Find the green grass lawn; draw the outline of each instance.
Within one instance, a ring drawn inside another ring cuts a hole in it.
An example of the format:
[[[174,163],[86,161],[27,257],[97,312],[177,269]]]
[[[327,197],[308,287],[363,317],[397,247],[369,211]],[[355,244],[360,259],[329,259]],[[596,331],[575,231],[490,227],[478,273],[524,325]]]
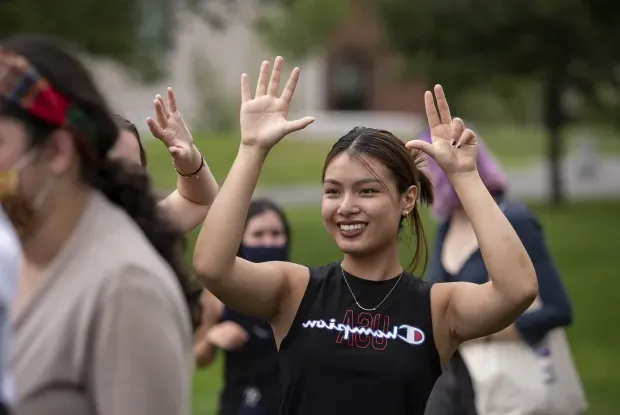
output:
[[[532,206],[545,228],[548,241],[574,305],[575,323],[568,333],[574,355],[587,391],[590,407],[589,415],[614,415],[620,405],[620,333],[615,324],[620,314],[618,306],[618,294],[620,290],[620,280],[618,276],[617,244],[611,242],[617,239],[617,226],[620,201],[615,202],[587,203],[575,204],[553,211],[541,206]],[[318,208],[288,210],[293,228],[293,261],[309,265],[324,264],[340,257],[339,251],[323,231]],[[206,415],[215,413],[221,376],[221,363],[218,359],[211,368],[197,372],[194,384],[194,414]],[[425,217],[429,238],[433,237],[433,224]],[[402,246],[403,262],[408,261],[410,256],[405,246]]]
[[[318,184],[324,160],[333,142],[329,140],[303,141],[292,138],[279,143],[270,154],[261,176],[261,185],[289,185],[301,182]],[[537,129],[514,128],[506,126],[476,125],[477,130],[504,167],[521,167],[541,158],[545,151],[545,136],[544,131]],[[195,138],[215,176],[220,182],[226,175],[235,157],[239,142],[235,135],[211,136],[196,134]],[[174,189],[176,177],[172,169],[168,152],[158,140],[147,140],[145,144],[149,159],[149,170],[158,189]],[[575,139],[588,135],[598,138],[598,149],[601,154],[620,154],[620,134],[610,129],[598,128],[594,130],[579,128],[567,132],[569,139],[567,145],[569,149],[575,147]],[[146,138],[151,133],[145,133]]]

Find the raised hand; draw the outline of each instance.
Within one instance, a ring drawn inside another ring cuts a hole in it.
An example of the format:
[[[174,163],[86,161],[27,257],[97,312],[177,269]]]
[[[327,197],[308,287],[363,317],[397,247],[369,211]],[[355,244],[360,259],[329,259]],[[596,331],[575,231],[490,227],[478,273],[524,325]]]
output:
[[[441,85],[436,85],[434,89],[439,113],[435,106],[433,94],[427,90],[424,96],[427,116],[430,129],[432,144],[419,140],[412,140],[405,145],[409,148],[421,151],[434,159],[444,172],[448,174],[467,172],[476,170],[477,148],[476,134],[471,129],[466,129],[463,122],[459,117],[452,120],[448,103]]]
[[[155,119],[151,118],[147,118],[147,124],[152,134],[164,144],[174,159],[174,163],[180,171],[189,173],[197,168],[201,162],[201,157],[199,152],[193,145],[193,138],[178,109],[175,96],[172,88],[167,88],[168,102],[167,108],[162,97],[159,93],[154,101]]]
[[[270,78],[269,74],[269,61],[262,62],[255,97],[251,99],[248,77],[246,73],[241,76],[241,98],[242,102],[240,111],[241,145],[252,146],[266,150],[270,149],[285,136],[291,133],[303,129],[315,120],[311,117],[306,117],[292,121],[287,120],[289,105],[293,97],[300,73],[299,68],[294,68],[281,95],[278,94],[281,72],[284,61],[282,57],[276,57]]]

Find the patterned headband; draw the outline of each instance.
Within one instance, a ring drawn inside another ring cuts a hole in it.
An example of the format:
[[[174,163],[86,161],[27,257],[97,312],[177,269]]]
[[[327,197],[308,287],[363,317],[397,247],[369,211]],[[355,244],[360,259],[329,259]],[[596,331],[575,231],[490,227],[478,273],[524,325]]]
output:
[[[55,89],[48,80],[43,77],[27,59],[5,48],[0,47],[0,100],[17,106],[36,118],[60,128],[66,128],[76,133],[88,150],[94,151],[92,140],[96,138],[96,128],[95,124],[86,113]]]

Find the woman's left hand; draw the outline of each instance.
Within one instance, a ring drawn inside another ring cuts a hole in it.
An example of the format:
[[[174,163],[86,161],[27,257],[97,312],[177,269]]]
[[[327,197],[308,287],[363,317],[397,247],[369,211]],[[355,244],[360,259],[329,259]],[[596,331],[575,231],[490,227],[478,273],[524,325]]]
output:
[[[182,172],[188,174],[196,170],[201,163],[201,157],[199,151],[193,144],[193,138],[177,107],[175,95],[171,87],[167,89],[168,99],[168,104],[167,108],[161,95],[157,95],[154,101],[155,119],[151,118],[147,118],[147,124],[152,134],[164,144],[170,153],[174,161],[175,166]]]
[[[424,97],[432,144],[419,140],[412,140],[405,145],[409,148],[421,151],[434,159],[443,171],[449,175],[476,171],[477,147],[476,134],[471,130],[465,128],[463,121],[459,117],[452,120],[448,103],[441,85],[436,85],[434,89],[439,113],[435,106],[433,95],[430,91],[426,91]]]

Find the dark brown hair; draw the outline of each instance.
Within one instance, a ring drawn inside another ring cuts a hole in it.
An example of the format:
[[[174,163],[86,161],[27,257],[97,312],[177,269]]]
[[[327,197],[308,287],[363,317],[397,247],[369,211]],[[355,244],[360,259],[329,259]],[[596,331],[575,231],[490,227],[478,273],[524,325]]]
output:
[[[140,156],[141,166],[146,169],[148,160],[141,138],[136,125],[123,116],[119,114],[113,114],[114,118],[118,127],[132,134],[136,139],[138,143]]]
[[[362,156],[371,157],[384,165],[390,172],[400,193],[404,193],[411,185],[416,185],[418,189],[418,199],[421,203],[429,205],[433,203],[433,188],[430,180],[427,175],[418,168],[421,160],[423,160],[422,154],[411,154],[402,141],[388,131],[362,127],[356,127],[337,141],[328,154],[325,161],[322,176],[324,180],[326,169],[334,158],[345,152],[350,156],[361,162],[377,179],[381,181],[377,173],[363,160]],[[428,258],[428,252],[426,239],[419,211],[419,204],[417,200],[414,208],[407,217],[402,215],[399,230],[403,229],[403,222],[407,218],[411,234],[415,239],[415,252],[407,270],[413,273],[422,264],[422,273],[424,272]],[[387,188],[386,183],[381,183]]]
[[[185,296],[188,309],[188,317],[195,329],[200,324],[201,310],[200,298],[202,287],[188,270],[183,257],[184,243],[184,234],[178,230],[161,214],[151,188],[150,180],[144,169],[134,169],[121,162],[109,160],[107,154],[116,142],[119,130],[106,102],[83,64],[68,51],[67,47],[48,37],[35,35],[20,35],[2,41],[1,45],[23,56],[62,94],[76,104],[95,126],[92,136],[88,137],[94,148],[94,152],[86,150],[79,140],[74,140],[81,162],[81,177],[88,184],[101,192],[113,203],[125,211],[141,229],[154,248],[172,269]],[[32,146],[43,145],[58,127],[47,123],[20,108],[0,104],[0,114],[21,121],[28,131]]]

